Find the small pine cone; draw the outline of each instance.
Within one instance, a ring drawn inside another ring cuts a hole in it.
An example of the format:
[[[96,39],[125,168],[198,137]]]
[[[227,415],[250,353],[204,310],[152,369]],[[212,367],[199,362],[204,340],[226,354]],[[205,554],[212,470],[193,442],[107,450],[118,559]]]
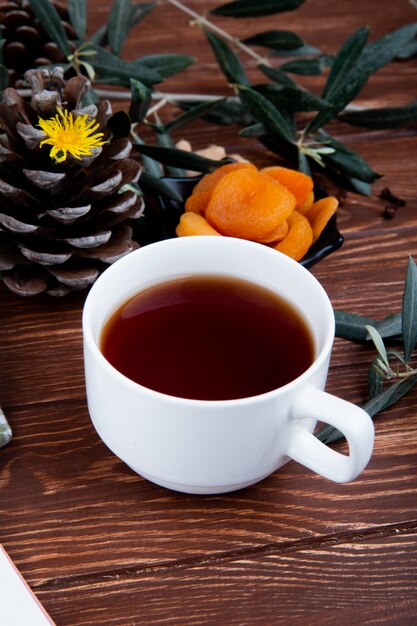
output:
[[[5,89],[0,107],[0,126],[6,134],[7,139],[0,142],[0,277],[11,291],[21,295],[34,295],[44,292],[51,295],[60,295],[90,286],[106,267],[138,246],[132,239],[132,223],[143,213],[143,201],[133,190],[123,187],[138,180],[141,169],[139,163],[130,156],[132,147],[128,137],[130,126],[125,115],[120,112],[113,115],[109,101],[81,108],[80,101],[89,86],[85,77],[76,77],[64,82],[61,69],[57,68],[51,72],[36,70],[27,72],[25,77],[32,86],[31,104],[25,102],[13,88]],[[87,114],[87,120],[96,121],[103,136],[103,146],[92,148],[89,155],[77,159],[69,153],[63,162],[51,159],[49,145],[39,146],[49,136],[39,128],[39,120],[45,120],[58,114],[56,109],[71,112],[74,120]]]
[[[9,86],[20,87],[24,86],[23,76],[27,70],[41,66],[64,62],[67,61],[56,43],[52,41],[40,22],[35,16],[28,0],[0,0],[0,23],[2,30],[2,37],[5,41],[3,50],[4,62],[9,72]],[[56,2],[52,2],[60,18],[69,40],[76,40],[76,35],[70,22],[67,9],[62,5]]]

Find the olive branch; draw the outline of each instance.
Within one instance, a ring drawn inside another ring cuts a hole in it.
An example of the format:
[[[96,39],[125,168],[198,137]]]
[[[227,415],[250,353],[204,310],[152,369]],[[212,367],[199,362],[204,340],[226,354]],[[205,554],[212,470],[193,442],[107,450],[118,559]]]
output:
[[[175,147],[170,133],[199,118],[221,125],[237,125],[241,127],[240,135],[259,141],[271,151],[305,173],[323,171],[347,188],[363,194],[371,195],[373,182],[380,177],[363,158],[328,133],[325,128],[334,118],[344,123],[374,129],[403,127],[417,119],[417,100],[404,106],[362,110],[353,102],[374,73],[395,59],[406,59],[417,53],[417,23],[408,24],[368,44],[369,30],[365,27],[360,28],[345,41],[334,57],[310,45],[295,33],[276,29],[255,33],[242,40],[226,31],[215,22],[224,17],[241,20],[296,10],[305,0],[235,0],[212,9],[207,16],[199,14],[180,0],[160,0],[189,15],[192,26],[198,26],[209,43],[220,69],[227,80],[231,93],[224,97],[201,94],[177,94],[160,91],[155,87],[193,63],[196,59],[182,54],[150,54],[127,62],[120,57],[129,33],[151,14],[157,2],[134,3],[130,0],[113,0],[106,23],[91,35],[87,35],[87,0],[68,0],[67,9],[77,39],[71,41],[54,6],[49,0],[29,0],[29,4],[45,30],[67,59],[61,65],[65,71],[88,76],[92,84],[84,104],[97,101],[101,96],[130,100],[129,117],[136,139],[136,149],[144,156],[144,169],[149,181],[163,193],[165,188],[158,180],[168,168],[178,173],[186,169],[204,171],[215,166],[189,154],[174,154]],[[320,97],[298,84],[294,76],[321,74],[327,72]],[[178,115],[164,123],[153,117],[167,102],[180,108]],[[0,28],[0,93],[7,86],[8,74],[2,52],[6,44]],[[155,132],[156,146],[145,146],[140,139],[140,124],[151,126]],[[255,61],[262,81],[250,82],[241,56]],[[118,87],[117,91],[108,90],[109,86]],[[180,162],[181,167],[172,164]]]
[[[355,341],[366,342],[372,341],[377,352],[377,356],[370,362],[368,374],[368,386],[369,400],[361,407],[372,417],[396,402],[413,388],[417,381],[417,368],[412,365],[412,358],[417,342],[417,266],[413,259],[409,257],[406,273],[403,292],[401,311],[390,314],[380,321],[343,311],[336,311],[336,336]],[[322,442],[329,443],[341,439],[345,436],[332,426],[324,426],[315,434]],[[400,345],[399,350],[386,347],[388,342]]]

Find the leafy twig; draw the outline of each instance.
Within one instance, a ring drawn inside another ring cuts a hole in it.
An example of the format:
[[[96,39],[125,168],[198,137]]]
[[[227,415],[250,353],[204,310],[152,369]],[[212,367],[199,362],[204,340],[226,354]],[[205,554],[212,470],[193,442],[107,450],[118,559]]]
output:
[[[194,62],[193,58],[180,54],[149,54],[128,62],[119,57],[132,27],[140,23],[156,6],[156,1],[133,4],[132,0],[112,0],[106,24],[90,37],[86,36],[87,17],[85,1],[69,0],[68,12],[76,39],[70,40],[54,5],[48,0],[28,0],[47,34],[58,46],[65,59],[60,64],[65,70],[88,76],[93,84],[84,104],[95,102],[101,97],[133,101],[128,113],[141,111],[131,119],[134,125],[148,117],[151,100],[173,103],[188,111],[194,108],[194,113],[169,120],[173,128],[199,116],[221,125],[236,124],[242,127],[241,136],[255,138],[275,153],[306,173],[316,169],[324,170],[344,186],[369,195],[372,183],[380,177],[362,157],[327,133],[324,127],[335,118],[341,122],[374,128],[394,128],[415,122],[416,102],[400,107],[362,110],[353,102],[372,74],[408,49],[415,41],[417,24],[408,24],[368,44],[368,28],[361,27],[345,41],[334,58],[308,45],[297,34],[282,30],[273,30],[252,34],[242,40],[234,36],[180,0],[165,0],[165,4],[173,6],[192,18],[192,24],[199,25],[211,46],[220,68],[235,92],[225,100],[212,95],[162,93],[154,87]],[[269,15],[297,9],[305,0],[235,0],[216,7],[209,12],[211,16],[225,16],[237,19]],[[321,73],[325,67],[331,68],[320,97],[298,84],[290,75]],[[251,83],[239,54],[256,61],[259,70],[269,82]],[[0,35],[0,94],[7,84],[8,74],[1,51],[7,43]],[[279,65],[276,54],[297,56],[297,60]],[[259,53],[253,48],[260,47],[273,51],[275,61]],[[148,90],[148,95],[138,104],[137,92]],[[217,105],[205,109],[205,103],[217,101]],[[120,91],[106,88],[109,86],[122,87]]]
[[[336,310],[336,335],[355,341],[372,341],[377,351],[378,356],[371,361],[368,374],[368,387],[370,399],[361,407],[372,417],[397,401],[412,389],[417,382],[417,369],[411,365],[411,358],[417,343],[417,266],[413,259],[409,257],[404,285],[402,307],[402,311],[389,315],[380,322],[361,316]],[[315,435],[322,441],[328,443],[341,439],[344,435],[331,426],[327,425],[319,429]],[[386,347],[384,340],[396,340],[403,348],[403,353]],[[396,380],[394,384],[390,383],[383,389],[384,382]]]

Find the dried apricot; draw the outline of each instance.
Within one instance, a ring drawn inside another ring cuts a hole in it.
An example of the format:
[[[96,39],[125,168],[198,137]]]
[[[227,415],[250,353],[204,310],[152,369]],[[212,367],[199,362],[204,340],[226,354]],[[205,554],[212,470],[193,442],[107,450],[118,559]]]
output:
[[[217,183],[228,173],[242,169],[258,170],[253,164],[246,162],[240,162],[238,163],[231,163],[221,166],[217,168],[212,172],[203,176],[201,180],[197,183],[192,192],[199,192],[205,190],[213,190]]]
[[[313,231],[313,242],[315,242],[318,238],[330,219],[336,211],[339,203],[337,199],[331,195],[315,202],[307,213],[306,216],[310,223]]]
[[[308,250],[313,241],[313,235],[312,228],[307,218],[296,211],[293,212],[288,219],[289,231],[282,241],[277,244],[274,248],[298,261],[301,260]]]
[[[264,243],[268,244],[280,241],[286,236],[289,230],[288,221],[284,220],[274,229],[272,231],[262,238],[257,240],[260,243]]]
[[[199,182],[195,186],[191,194],[187,199],[185,203],[185,211],[193,211],[202,215],[203,215],[210,199],[213,191],[218,182],[228,173],[241,169],[251,169],[256,170],[256,167],[252,163],[240,162],[238,163],[232,163],[221,166],[212,172],[203,176]]]
[[[309,195],[313,190],[313,182],[311,178],[305,174],[296,170],[279,166],[265,167],[261,171],[276,180],[288,189],[296,198],[296,210],[300,210],[297,208],[304,203]]]
[[[304,202],[296,206],[296,210],[303,215],[307,215],[306,214],[312,206],[315,200],[314,191],[311,191]]]
[[[224,235],[255,240],[259,240],[266,236],[291,214],[295,206],[295,197],[282,185],[270,177],[254,169],[241,169],[227,174],[218,182],[214,190],[206,211],[206,218],[214,228]]]
[[[191,236],[198,235],[221,236],[207,221],[204,217],[196,213],[190,211],[181,215],[180,221],[176,228],[176,234],[179,236]]]
[[[212,191],[206,190],[201,191],[193,193],[186,199],[185,206],[185,212],[194,212],[199,214],[204,215],[205,210],[211,197]]]

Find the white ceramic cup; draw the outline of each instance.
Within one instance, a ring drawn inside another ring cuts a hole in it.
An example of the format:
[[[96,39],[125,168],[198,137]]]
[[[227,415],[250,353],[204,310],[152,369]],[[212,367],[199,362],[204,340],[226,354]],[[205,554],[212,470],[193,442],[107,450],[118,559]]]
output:
[[[86,300],[83,313],[83,327],[86,386],[89,412],[97,432],[109,448],[137,473],[155,483],[177,491],[200,494],[222,493],[239,489],[261,480],[292,459],[333,481],[346,482],[353,480],[367,465],[373,448],[374,430],[369,415],[358,407],[323,391],[325,385],[334,335],[334,316],[331,304],[324,290],[310,272],[288,257],[263,245],[233,238],[196,236],[172,239],[149,245],[127,255],[108,268],[94,284]],[[170,396],[149,389],[127,378],[113,367],[100,352],[100,337],[106,321],[126,300],[147,287],[172,279],[199,274],[218,274],[249,280],[281,295],[301,312],[308,323],[315,342],[315,359],[311,366],[295,380],[275,390],[256,396],[224,401],[204,401]],[[349,456],[338,453],[320,442],[312,433],[318,420],[331,424],[345,435],[349,445]]]

